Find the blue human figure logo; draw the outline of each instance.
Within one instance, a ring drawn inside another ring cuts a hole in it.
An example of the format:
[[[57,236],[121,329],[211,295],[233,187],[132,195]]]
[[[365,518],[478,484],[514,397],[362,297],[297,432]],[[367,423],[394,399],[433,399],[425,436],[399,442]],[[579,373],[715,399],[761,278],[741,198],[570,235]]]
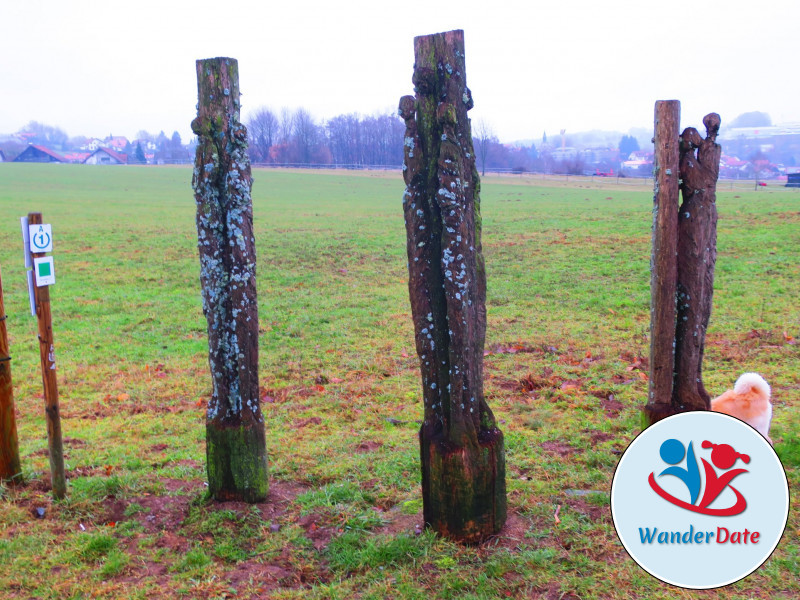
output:
[[[658,476],[668,475],[672,475],[677,477],[682,480],[687,487],[690,494],[690,504],[694,505],[700,493],[701,485],[701,478],[700,471],[691,442],[689,443],[688,451],[685,449],[683,443],[676,439],[668,439],[661,444],[660,451],[660,457],[668,464],[673,465],[662,471]],[[686,468],[677,466],[686,456]]]

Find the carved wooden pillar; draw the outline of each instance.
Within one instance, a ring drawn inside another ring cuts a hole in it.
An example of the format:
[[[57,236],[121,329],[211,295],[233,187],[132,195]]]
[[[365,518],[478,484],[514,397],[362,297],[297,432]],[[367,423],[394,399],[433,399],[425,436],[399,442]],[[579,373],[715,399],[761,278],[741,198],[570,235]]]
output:
[[[424,405],[424,420],[420,433],[424,521],[442,535],[469,543],[478,542],[501,530],[506,518],[505,467],[503,437],[483,396],[483,353],[486,325],[486,278],[481,248],[480,187],[467,111],[474,105],[466,84],[463,31],[453,31],[415,38],[415,62],[413,80],[417,96],[404,96],[400,102],[400,113],[406,124],[404,177],[407,187],[403,198],[409,266],[409,290],[417,351],[420,359]]]
[[[191,127],[198,138],[193,183],[197,208],[198,245],[200,257],[203,310],[208,322],[209,358],[213,390],[207,413],[206,431],[209,490],[216,499],[255,502],[265,499],[268,491],[267,458],[263,417],[259,406],[258,369],[258,321],[255,274],[256,263],[251,194],[251,173],[247,150],[247,133],[239,118],[238,61],[228,58],[197,60],[198,94],[198,114]]]
[[[673,404],[680,410],[710,410],[710,397],[702,384],[702,364],[706,334],[711,314],[716,251],[717,208],[715,191],[718,177],[721,148],[716,142],[721,120],[718,114],[712,112],[702,120],[708,133],[704,140],[694,127],[685,129],[681,136],[680,172],[682,181],[681,189],[683,201],[678,214],[677,301],[675,361],[675,380],[673,388]]]

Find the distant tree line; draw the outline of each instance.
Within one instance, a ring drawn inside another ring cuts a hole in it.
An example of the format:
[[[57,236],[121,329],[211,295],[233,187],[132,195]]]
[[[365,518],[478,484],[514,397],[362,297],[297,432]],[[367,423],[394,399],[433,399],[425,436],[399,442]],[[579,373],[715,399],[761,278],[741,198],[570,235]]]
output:
[[[305,108],[273,110],[267,107],[260,107],[249,115],[245,122],[248,128],[250,158],[254,164],[277,165],[336,165],[401,167],[403,159],[404,124],[396,113],[381,113],[365,116],[354,113],[342,114],[327,120],[317,120]],[[633,151],[653,149],[646,144],[640,148],[641,136],[625,135],[615,140],[592,138],[593,132],[550,138],[544,132],[540,143],[503,144],[484,120],[472,120],[472,133],[477,166],[480,172],[493,171],[580,174],[618,172]],[[155,135],[141,129],[122,151],[127,154],[129,163],[189,162],[194,154],[194,139],[185,144],[176,130],[170,137],[162,131]],[[11,161],[31,143],[47,147],[57,152],[85,152],[89,138],[82,136],[70,137],[62,128],[30,120],[16,135],[0,139],[0,148]],[[762,139],[741,137],[725,141],[725,152],[750,163],[753,174],[774,162],[793,167],[800,164],[797,136],[774,137],[774,149],[765,154]],[[766,127],[772,123],[768,114],[756,112],[742,114],[732,120],[730,127]],[[562,152],[562,145],[580,150],[572,154]],[[738,175],[745,176],[752,173],[742,166]]]
[[[354,113],[340,115],[323,122],[317,122],[305,108],[292,109],[284,108],[278,113],[267,107],[261,107],[254,112],[246,122],[249,134],[249,149],[251,161],[256,164],[335,164],[360,166],[373,165],[400,166],[403,159],[403,140],[405,128],[401,119],[393,114],[379,114],[371,116],[362,116]]]
[[[294,110],[284,108],[279,112],[267,107],[260,107],[245,120],[248,128],[250,159],[255,164],[307,164],[399,167],[402,163],[405,125],[396,113],[363,116],[355,113],[343,114],[321,122],[316,121],[307,110],[301,108]],[[546,166],[546,157],[541,157],[535,145],[523,146],[503,145],[483,121],[473,124],[473,139],[479,169],[497,169],[524,172],[542,169]]]

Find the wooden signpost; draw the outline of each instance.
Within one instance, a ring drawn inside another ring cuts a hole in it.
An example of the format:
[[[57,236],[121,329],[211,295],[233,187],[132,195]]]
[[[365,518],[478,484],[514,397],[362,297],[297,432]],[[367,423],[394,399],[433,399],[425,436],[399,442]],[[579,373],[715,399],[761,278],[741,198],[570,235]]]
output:
[[[14,408],[11,374],[11,359],[7,334],[2,284],[2,279],[0,276],[0,481],[17,481],[21,476],[21,468]]]
[[[44,392],[52,489],[55,499],[63,499],[66,494],[66,486],[56,370],[49,287],[54,281],[54,277],[52,257],[46,257],[44,252],[52,250],[52,238],[49,225],[43,225],[41,213],[29,213],[27,219],[29,226],[40,226],[30,235],[26,250],[30,252],[31,262],[35,270],[34,283],[32,287],[33,301],[38,324],[40,354]]]

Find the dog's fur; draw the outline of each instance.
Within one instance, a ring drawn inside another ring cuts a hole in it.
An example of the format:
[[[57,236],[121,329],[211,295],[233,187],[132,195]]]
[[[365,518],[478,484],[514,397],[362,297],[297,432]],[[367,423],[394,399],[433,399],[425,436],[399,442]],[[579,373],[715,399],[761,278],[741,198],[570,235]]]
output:
[[[772,444],[769,434],[772,412],[772,405],[770,401],[771,391],[767,382],[759,375],[755,373],[744,373],[736,382],[733,390],[729,390],[711,401],[711,409],[737,418],[749,424],[758,431]]]

